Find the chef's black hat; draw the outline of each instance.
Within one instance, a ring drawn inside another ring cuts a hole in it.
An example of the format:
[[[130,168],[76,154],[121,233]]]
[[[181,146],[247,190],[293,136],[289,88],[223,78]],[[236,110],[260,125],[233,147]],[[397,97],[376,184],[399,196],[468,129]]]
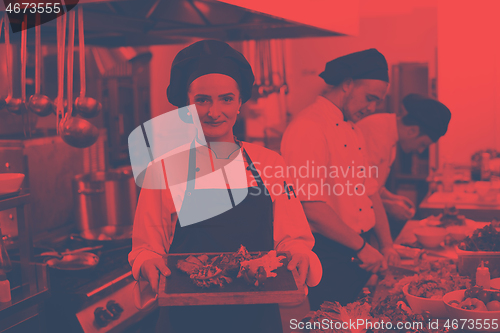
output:
[[[403,104],[410,118],[419,126],[421,133],[428,135],[433,142],[437,142],[439,138],[447,132],[448,125],[451,118],[451,112],[445,105],[438,101],[416,94],[409,94],[403,98]]]
[[[389,82],[388,71],[388,65],[384,55],[377,50],[373,48],[353,53],[337,58],[327,63],[323,72],[319,75],[328,85],[338,85],[348,78],[355,79],[374,79]]]
[[[251,96],[254,80],[254,76],[251,66],[243,55],[224,42],[216,40],[202,40],[191,45],[185,48],[178,53],[174,59],[171,69],[170,83],[167,89],[167,96],[170,103],[176,106],[181,107],[186,106],[187,102],[187,93],[189,85],[197,78],[206,74],[217,73],[223,74],[232,77],[238,84],[242,101],[244,104]]]

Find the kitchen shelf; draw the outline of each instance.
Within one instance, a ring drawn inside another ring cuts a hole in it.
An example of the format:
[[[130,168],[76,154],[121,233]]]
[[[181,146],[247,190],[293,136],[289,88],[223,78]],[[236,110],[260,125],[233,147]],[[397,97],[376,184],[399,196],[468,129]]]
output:
[[[25,213],[26,207],[29,207],[30,199],[30,193],[22,189],[21,192],[14,196],[5,198],[0,200],[0,211],[6,210],[12,208],[16,208],[18,235],[18,241],[20,254],[20,258],[23,268],[27,269],[28,265],[33,257],[32,240],[29,223]]]
[[[0,302],[0,318],[5,318],[5,319],[0,320],[0,328],[6,324],[3,320],[8,321],[7,318],[34,305],[39,304],[46,298],[49,296],[49,286],[47,276],[47,269],[45,264],[35,263],[30,263],[26,265],[19,262],[12,261],[13,270],[7,273],[7,277],[11,282],[11,302]],[[15,281],[19,281],[17,285],[13,285]]]
[[[0,199],[0,211],[24,205],[28,203],[29,203],[30,197],[30,193],[24,192],[22,192],[17,195],[11,197],[7,197],[3,199]]]

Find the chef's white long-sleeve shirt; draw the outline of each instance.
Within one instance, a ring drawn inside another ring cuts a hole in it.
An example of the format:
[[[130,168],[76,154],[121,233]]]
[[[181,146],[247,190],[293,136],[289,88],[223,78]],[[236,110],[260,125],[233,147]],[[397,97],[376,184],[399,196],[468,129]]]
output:
[[[375,216],[372,202],[369,196],[377,192],[377,168],[369,165],[366,153],[366,145],[361,132],[352,122],[344,120],[343,114],[339,108],[326,98],[318,96],[315,102],[299,113],[286,130],[282,140],[281,152],[288,166],[292,167],[296,170],[295,177],[296,189],[301,201],[321,201],[329,205],[339,216],[344,223],[358,233],[366,232],[375,226]]]
[[[368,155],[368,160],[371,165],[377,165],[379,170],[379,175],[378,180],[379,188],[384,187],[388,177],[397,152],[397,143],[399,139],[397,128],[396,114],[381,113],[368,116],[356,123],[363,134],[366,144]]]
[[[132,267],[133,276],[138,280],[140,273],[140,268],[144,261],[153,258],[159,258],[167,254],[175,233],[178,212],[184,198],[187,183],[177,182],[171,186],[165,185],[158,185],[155,190],[151,184],[166,184],[165,175],[167,180],[172,173],[154,171],[161,170],[161,157],[147,167],[154,172],[146,172],[137,207],[133,226],[132,250],[129,255],[129,261]],[[279,154],[260,146],[243,142],[242,147],[248,154],[261,177],[269,193],[273,203],[274,217],[273,227],[275,251],[289,251],[292,256],[296,253],[302,253],[308,255],[310,262],[310,268],[306,282],[308,286],[318,285],[323,271],[318,257],[311,251],[314,245],[314,239],[300,202],[293,192],[285,191],[283,183],[292,184],[286,175],[286,166],[283,159]],[[226,188],[226,183],[220,181],[220,172],[211,172],[207,157],[207,147],[196,144],[197,162],[197,174],[205,175],[195,182],[196,189],[203,188],[207,183],[211,187],[215,184],[220,184],[220,188]],[[175,159],[179,165],[175,168],[181,172],[175,175],[176,180],[181,179],[187,179],[188,162],[187,153],[188,149],[184,149],[187,156]],[[234,161],[244,163],[247,182],[247,186],[257,186],[240,148]],[[224,167],[231,186],[241,181],[241,177],[235,177],[243,168],[233,168],[230,162]]]

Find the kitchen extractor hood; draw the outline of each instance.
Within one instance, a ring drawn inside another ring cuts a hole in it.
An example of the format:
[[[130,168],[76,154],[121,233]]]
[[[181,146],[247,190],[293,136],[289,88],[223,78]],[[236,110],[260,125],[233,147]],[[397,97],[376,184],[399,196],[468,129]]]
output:
[[[185,43],[195,38],[210,38],[230,41],[262,39],[355,35],[359,24],[358,0],[312,0],[308,1],[270,0],[139,0],[80,0],[78,5],[84,8],[86,44],[105,47],[138,46]],[[43,43],[56,43],[55,20],[44,24],[42,30]],[[14,42],[20,36],[13,36]]]

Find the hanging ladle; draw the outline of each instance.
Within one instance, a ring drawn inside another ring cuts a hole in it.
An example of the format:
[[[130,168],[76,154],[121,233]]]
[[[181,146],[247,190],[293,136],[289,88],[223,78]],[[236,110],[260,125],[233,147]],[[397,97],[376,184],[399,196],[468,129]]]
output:
[[[1,110],[6,107],[7,104],[5,100],[6,100],[6,98],[2,96],[1,98],[0,96],[0,110]],[[0,17],[0,39],[1,37],[3,26],[3,22],[4,18],[2,17]],[[7,54],[5,56],[7,59]],[[6,51],[5,53],[7,53]]]
[[[97,116],[102,110],[102,104],[93,98],[89,97],[85,97],[86,91],[86,82],[85,59],[85,50],[84,33],[83,10],[81,6],[79,6],[78,11],[78,21],[79,43],[79,50],[80,72],[80,96],[76,98],[74,107],[76,112],[80,115],[85,118],[91,118]]]
[[[56,123],[57,133],[59,136],[59,125],[64,113],[64,107],[63,103],[64,93],[64,63],[65,43],[66,21],[66,15],[62,15],[57,18],[57,64],[58,86],[58,93],[56,98],[53,102],[53,108],[55,112],[56,116]]]
[[[4,28],[5,32],[5,61],[7,81],[7,96],[0,99],[0,109],[7,107],[8,103],[12,98],[13,92],[12,85],[12,75],[10,72],[11,65],[10,64],[10,44],[9,25],[9,21],[6,12],[5,14],[5,24]],[[4,16],[0,20],[0,31],[4,22]],[[0,32],[0,38],[1,36],[1,30]]]
[[[68,102],[68,109],[63,119],[60,124],[59,131],[63,141],[72,146],[78,148],[85,148],[91,146],[97,141],[99,134],[98,128],[86,120],[81,118],[76,118],[72,116],[73,106],[71,102]],[[68,71],[67,97],[68,101],[72,101],[73,95],[73,68],[74,46],[75,18],[75,12],[70,10],[69,15],[68,58],[67,73]],[[60,103],[62,108],[62,99],[57,102]]]
[[[4,23],[5,33],[6,61],[7,74],[9,82],[8,95],[5,101],[7,109],[12,113],[20,115],[24,114],[27,110],[25,106],[23,98],[13,98],[13,78],[11,58],[12,52],[10,41],[10,34],[7,14],[6,12],[5,25]],[[21,69],[21,85],[25,84],[25,75],[26,73],[25,60],[23,57],[23,45],[25,48],[25,44],[21,44],[21,61],[24,66]],[[26,42],[27,32],[23,20],[22,33],[22,41]]]
[[[59,132],[60,126],[59,126],[64,114],[64,110],[66,109],[67,105],[67,100],[64,100],[64,71],[65,51],[66,29],[66,15],[62,15],[57,18],[57,57],[58,89],[58,93],[57,97],[53,100],[53,109],[56,115],[56,123],[57,133],[60,134]]]
[[[30,97],[28,104],[28,109],[39,116],[43,117],[47,116],[53,112],[52,105],[52,101],[46,96],[40,93],[40,86],[41,56],[42,58],[41,49],[41,35],[40,14],[37,14],[36,18],[35,31],[36,36],[35,59],[35,94]]]
[[[65,52],[66,30],[67,23],[66,15],[62,15],[57,18],[57,23],[56,27],[57,35],[57,62],[58,84],[58,92],[57,96],[52,103],[53,114],[56,114],[56,123],[57,133],[59,134],[59,126],[64,114],[64,112],[67,108],[67,100],[64,100],[64,72]]]
[[[56,124],[57,134],[59,135],[60,125],[64,116],[64,110],[67,110],[67,101],[64,97],[64,75],[65,53],[65,49],[67,18],[65,14],[57,18],[57,62],[58,84],[58,93],[52,104],[53,111],[56,115]]]

